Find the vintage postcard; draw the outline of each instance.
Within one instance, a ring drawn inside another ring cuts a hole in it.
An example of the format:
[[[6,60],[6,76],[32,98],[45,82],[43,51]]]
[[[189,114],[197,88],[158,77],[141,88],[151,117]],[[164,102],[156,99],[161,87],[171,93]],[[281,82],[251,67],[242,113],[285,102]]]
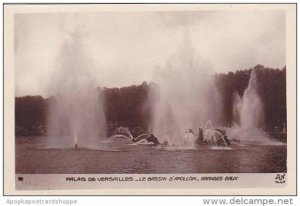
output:
[[[296,195],[296,4],[4,4],[4,13],[4,194],[9,195],[234,195]]]

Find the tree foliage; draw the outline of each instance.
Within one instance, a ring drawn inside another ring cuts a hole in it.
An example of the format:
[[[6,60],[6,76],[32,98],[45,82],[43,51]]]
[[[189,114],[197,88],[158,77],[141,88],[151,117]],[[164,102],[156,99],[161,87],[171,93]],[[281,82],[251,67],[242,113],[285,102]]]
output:
[[[266,131],[273,131],[276,126],[280,131],[286,123],[286,68],[278,69],[266,68],[262,65],[258,65],[253,68],[242,70],[238,70],[235,72],[230,72],[226,74],[222,73],[215,74],[215,85],[220,93],[222,104],[222,121],[224,126],[231,125],[233,122],[232,112],[233,108],[233,95],[236,90],[241,96],[246,89],[252,69],[256,70],[258,81],[258,92],[264,104]],[[149,102],[148,94],[151,83],[144,82],[140,85],[133,85],[128,87],[116,88],[103,88],[104,100],[105,98],[104,107],[108,127],[124,126],[129,128],[140,127],[145,129],[149,126],[151,114],[148,106]],[[41,96],[26,96],[22,97],[16,97],[15,102],[15,111],[16,135],[40,135],[46,133],[47,118],[47,114],[50,98],[45,99]]]

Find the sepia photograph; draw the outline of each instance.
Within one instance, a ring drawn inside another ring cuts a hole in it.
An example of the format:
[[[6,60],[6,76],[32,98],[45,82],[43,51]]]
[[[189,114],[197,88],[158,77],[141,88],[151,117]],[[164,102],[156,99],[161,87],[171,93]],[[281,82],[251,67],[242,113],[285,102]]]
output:
[[[158,188],[160,184],[172,189],[171,181],[180,182],[180,189],[188,188],[191,183],[193,188],[204,187],[209,184],[222,184],[222,188],[238,186],[240,180],[243,188],[268,187],[271,181],[273,187],[287,187],[286,175],[295,171],[288,166],[289,147],[296,148],[294,117],[288,118],[288,109],[295,112],[294,102],[288,99],[295,94],[288,93],[288,79],[296,70],[294,56],[288,56],[288,42],[294,39],[287,30],[296,26],[290,26],[288,15],[295,12],[295,5],[241,5],[88,5],[88,9],[82,5],[18,5],[6,5],[7,14],[14,18],[3,18],[9,28],[4,32],[12,32],[5,40],[5,46],[10,48],[8,53],[11,71],[4,76],[11,86],[12,131],[10,137],[5,136],[5,142],[11,142],[12,164],[14,171],[13,186],[17,190],[31,190],[76,189],[97,187],[106,188],[105,183],[114,182],[112,188],[131,182],[141,189],[144,184],[151,184],[151,188]],[[259,183],[250,183],[256,176]],[[292,76],[290,80],[295,88],[295,81]],[[296,162],[290,162],[295,167]]]

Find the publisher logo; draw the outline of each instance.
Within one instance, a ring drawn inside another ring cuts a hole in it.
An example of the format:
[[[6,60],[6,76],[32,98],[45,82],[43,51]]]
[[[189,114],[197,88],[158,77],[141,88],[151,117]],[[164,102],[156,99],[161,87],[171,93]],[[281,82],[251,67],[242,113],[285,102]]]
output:
[[[282,184],[286,182],[285,179],[286,174],[277,174],[275,178],[275,183]]]

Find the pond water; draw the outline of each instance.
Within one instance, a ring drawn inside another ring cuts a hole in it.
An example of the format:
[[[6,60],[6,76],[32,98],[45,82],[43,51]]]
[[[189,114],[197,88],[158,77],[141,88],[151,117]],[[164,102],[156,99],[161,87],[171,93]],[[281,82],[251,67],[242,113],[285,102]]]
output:
[[[103,145],[89,148],[55,148],[47,148],[46,141],[46,137],[41,136],[35,137],[16,137],[16,174],[123,174],[127,173],[136,174],[140,174],[197,173],[273,173],[286,172],[286,162],[287,148],[285,144],[273,145],[237,145],[229,147],[199,146],[195,147],[157,146],[146,144],[135,145],[125,140],[120,139],[112,141],[105,140]]]

